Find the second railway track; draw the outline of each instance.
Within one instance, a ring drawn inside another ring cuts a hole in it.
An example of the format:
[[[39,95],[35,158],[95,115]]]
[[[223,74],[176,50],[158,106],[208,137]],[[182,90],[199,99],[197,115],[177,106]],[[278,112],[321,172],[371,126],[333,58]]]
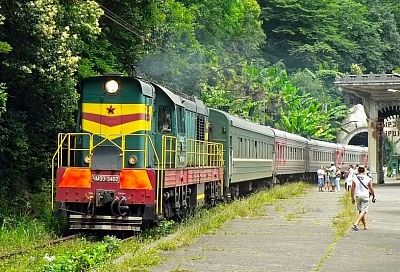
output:
[[[68,236],[56,239],[50,240],[46,242],[37,245],[37,246],[25,248],[8,253],[7,253],[0,255],[0,260],[9,258],[19,254],[23,254],[30,251],[35,250],[46,247],[47,246],[57,244],[66,241],[74,239],[78,237],[78,235],[72,235]]]

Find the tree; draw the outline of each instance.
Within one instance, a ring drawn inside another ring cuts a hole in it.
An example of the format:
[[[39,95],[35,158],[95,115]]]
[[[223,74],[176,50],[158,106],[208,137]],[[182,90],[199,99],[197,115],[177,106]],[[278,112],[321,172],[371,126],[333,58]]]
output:
[[[2,187],[1,194],[14,195],[21,197],[28,193],[39,191],[49,173],[51,157],[54,150],[57,133],[75,127],[74,114],[77,108],[76,78],[75,74],[78,68],[80,41],[86,36],[99,34],[98,19],[102,12],[94,1],[85,2],[49,0],[50,1],[7,1],[2,3],[2,10],[5,17],[2,34],[13,49],[6,55],[0,55],[1,61],[0,80],[6,83],[8,92],[7,109],[0,123],[0,163],[0,174],[2,178]]]
[[[1,118],[1,114],[5,112],[6,108],[7,95],[6,92],[6,87],[4,83],[0,83],[0,116]],[[1,41],[0,41],[0,54],[9,53],[7,52],[11,51],[11,47],[7,42]],[[0,25],[4,25],[3,24],[5,18],[1,13],[0,15]],[[1,4],[0,6],[0,12],[1,10]]]

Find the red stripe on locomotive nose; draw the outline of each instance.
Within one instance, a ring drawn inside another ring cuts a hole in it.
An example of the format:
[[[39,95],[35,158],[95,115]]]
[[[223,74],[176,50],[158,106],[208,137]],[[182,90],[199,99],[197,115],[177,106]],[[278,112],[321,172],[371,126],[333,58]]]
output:
[[[96,114],[88,113],[83,113],[82,116],[83,119],[86,120],[102,124],[111,127],[139,120],[146,120],[146,114],[144,113],[139,113],[131,114],[116,116],[108,116]]]

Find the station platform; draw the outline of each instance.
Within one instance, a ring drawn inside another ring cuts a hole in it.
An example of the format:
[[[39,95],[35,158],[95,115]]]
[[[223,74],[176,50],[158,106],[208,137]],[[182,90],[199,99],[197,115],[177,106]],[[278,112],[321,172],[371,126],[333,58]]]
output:
[[[202,236],[193,245],[173,251],[165,252],[166,261],[151,271],[280,271],[400,271],[400,180],[387,179],[385,184],[374,186],[377,198],[375,205],[371,203],[370,210],[367,216],[367,230],[354,231],[350,227],[344,238],[335,242],[332,224],[340,209],[340,198],[347,192],[318,192],[317,186],[311,189],[301,197],[280,201],[273,205],[265,205],[265,215],[261,217],[236,219],[226,224],[214,234]]]

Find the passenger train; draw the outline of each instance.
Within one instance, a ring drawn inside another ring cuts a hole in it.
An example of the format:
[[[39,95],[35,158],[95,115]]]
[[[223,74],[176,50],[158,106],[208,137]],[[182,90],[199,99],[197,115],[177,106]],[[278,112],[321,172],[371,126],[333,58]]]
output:
[[[321,165],[328,166],[333,162],[344,170],[351,164],[368,164],[367,148],[337,144],[308,139],[276,129],[253,123],[223,111],[206,107],[201,100],[186,98],[175,94],[163,86],[134,77],[114,75],[87,78],[80,85],[80,98],[77,131],[69,133],[59,133],[58,146],[53,158],[53,197],[53,205],[66,214],[70,230],[115,230],[138,231],[142,228],[157,223],[160,219],[179,217],[192,208],[204,205],[214,205],[219,201],[234,199],[259,187],[295,180],[316,180],[316,172]]]

